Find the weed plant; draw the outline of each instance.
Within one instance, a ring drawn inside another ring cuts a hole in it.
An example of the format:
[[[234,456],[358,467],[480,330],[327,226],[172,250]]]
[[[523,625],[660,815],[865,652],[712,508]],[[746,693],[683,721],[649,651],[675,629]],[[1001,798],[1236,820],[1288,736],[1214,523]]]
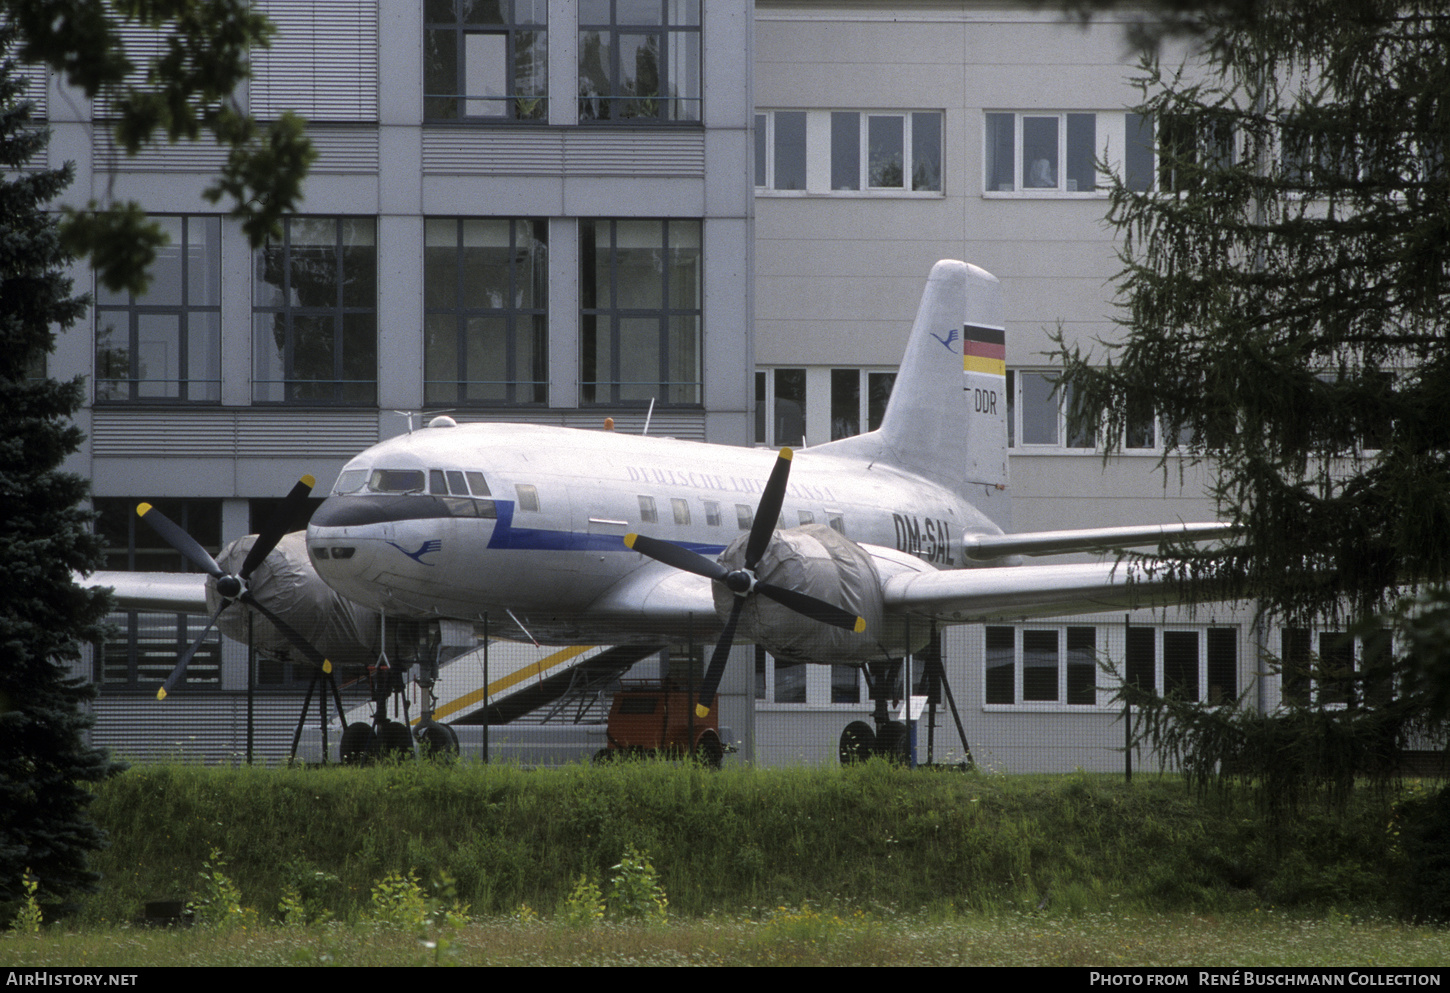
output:
[[[869,913],[1036,913],[1246,912],[1261,906],[1384,912],[1394,899],[1384,880],[1401,877],[1387,832],[1394,811],[1369,793],[1346,805],[1305,804],[1294,821],[1281,825],[1272,850],[1261,811],[1243,789],[1192,794],[1174,777],[1141,777],[1129,787],[1110,776],[1008,777],[912,772],[875,761],[841,769],[709,770],[658,761],[529,771],[504,765],[408,763],[367,768],[264,768],[138,767],[97,786],[93,814],[114,842],[93,860],[106,879],[73,920],[87,925],[131,921],[148,900],[197,898],[198,871],[214,849],[228,859],[226,870],[252,908],[294,908],[299,899],[348,923],[365,918],[374,884],[392,872],[453,881],[454,899],[485,918],[512,915],[522,906],[550,909],[589,906],[588,881],[613,881],[631,855],[644,853],[672,916],[761,915],[764,908],[817,907]]]

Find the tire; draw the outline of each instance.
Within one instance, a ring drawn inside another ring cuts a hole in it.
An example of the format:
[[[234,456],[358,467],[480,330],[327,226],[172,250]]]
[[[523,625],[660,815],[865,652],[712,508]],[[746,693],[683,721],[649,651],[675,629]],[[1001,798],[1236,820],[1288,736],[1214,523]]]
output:
[[[460,751],[458,738],[455,730],[448,725],[430,721],[419,728],[417,735],[420,751],[425,756],[443,759],[456,758]]]
[[[910,759],[910,746],[908,727],[902,722],[892,720],[883,726],[877,739],[875,753],[892,762],[907,764]]]
[[[838,755],[841,765],[848,765],[865,761],[872,753],[876,745],[876,736],[871,726],[863,721],[855,721],[848,724],[840,736]]]
[[[708,768],[717,770],[721,768],[723,760],[724,747],[715,731],[706,730],[699,738],[696,745],[695,754],[696,758],[700,763]]]
[[[410,757],[413,753],[413,739],[407,726],[398,721],[388,721],[382,727],[376,742],[376,755],[383,758],[397,755]]]
[[[345,727],[339,747],[340,761],[344,764],[363,764],[368,760],[371,749],[373,733],[371,726],[364,722],[355,722]]]

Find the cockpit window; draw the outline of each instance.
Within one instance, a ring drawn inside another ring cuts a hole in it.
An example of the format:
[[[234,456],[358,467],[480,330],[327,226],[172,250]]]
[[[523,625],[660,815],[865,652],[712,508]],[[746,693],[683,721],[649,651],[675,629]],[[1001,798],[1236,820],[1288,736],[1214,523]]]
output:
[[[459,496],[469,496],[469,490],[464,478],[463,472],[455,470],[448,470],[446,473],[449,491],[452,495]]]
[[[425,479],[423,470],[374,469],[368,481],[368,488],[371,492],[382,493],[422,493],[425,488]]]
[[[356,469],[354,470],[347,470],[341,473],[335,483],[333,493],[338,494],[350,494],[361,490],[367,481],[368,474],[367,470]]]
[[[444,472],[440,470],[430,470],[429,475],[429,482],[430,492],[436,495],[448,495],[448,490],[445,478]]]
[[[485,497],[491,496],[490,490],[482,473],[474,471],[469,471],[465,474],[474,496]]]

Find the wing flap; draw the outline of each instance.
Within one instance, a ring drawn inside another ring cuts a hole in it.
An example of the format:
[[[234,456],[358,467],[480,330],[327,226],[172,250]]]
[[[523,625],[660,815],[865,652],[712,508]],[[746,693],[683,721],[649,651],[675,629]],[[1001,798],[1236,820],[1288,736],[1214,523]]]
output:
[[[184,613],[207,613],[206,588],[207,575],[199,573],[96,572],[88,576],[76,575],[77,584],[89,588],[109,588],[113,593],[118,610],[151,610]]]

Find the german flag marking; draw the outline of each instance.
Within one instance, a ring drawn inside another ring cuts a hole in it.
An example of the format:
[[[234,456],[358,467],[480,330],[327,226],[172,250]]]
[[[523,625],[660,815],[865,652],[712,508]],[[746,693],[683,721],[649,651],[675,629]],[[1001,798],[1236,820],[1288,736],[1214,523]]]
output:
[[[964,371],[1005,377],[1005,333],[1003,329],[964,325],[963,332],[963,347]]]

